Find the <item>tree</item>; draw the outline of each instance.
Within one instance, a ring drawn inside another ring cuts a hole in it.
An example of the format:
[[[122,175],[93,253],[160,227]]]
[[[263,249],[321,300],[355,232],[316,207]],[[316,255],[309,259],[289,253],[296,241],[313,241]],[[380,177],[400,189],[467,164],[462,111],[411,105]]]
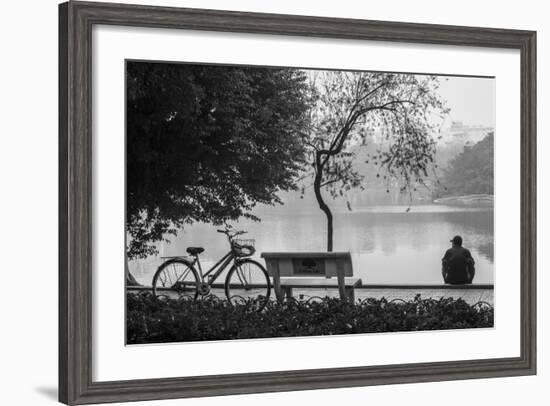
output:
[[[494,190],[494,133],[490,132],[480,141],[473,145],[465,145],[463,151],[450,161],[448,167],[444,170],[443,181],[444,188],[440,188],[440,193],[451,196],[473,194],[493,194]]]
[[[321,191],[327,190],[332,197],[341,196],[352,188],[363,188],[363,175],[356,170],[353,163],[355,156],[353,146],[366,144],[371,138],[378,135],[385,146],[369,157],[380,170],[386,179],[399,181],[401,190],[412,192],[428,175],[428,170],[433,163],[436,143],[433,136],[435,129],[435,119],[447,113],[447,109],[437,95],[438,79],[434,76],[421,76],[406,74],[351,72],[321,72],[310,77],[313,96],[315,103],[310,115],[310,126],[308,134],[309,158],[313,179],[313,187],[317,202],[327,219],[327,251],[333,251],[333,215]]]
[[[156,253],[155,242],[163,240],[185,225],[198,221],[217,224],[243,216],[252,217],[250,210],[258,203],[271,204],[280,203],[277,192],[296,189],[295,181],[301,170],[305,157],[304,142],[296,135],[302,133],[308,107],[305,95],[307,77],[301,70],[287,69],[128,62],[126,75],[127,83],[127,203],[126,217],[128,258],[144,257]]]

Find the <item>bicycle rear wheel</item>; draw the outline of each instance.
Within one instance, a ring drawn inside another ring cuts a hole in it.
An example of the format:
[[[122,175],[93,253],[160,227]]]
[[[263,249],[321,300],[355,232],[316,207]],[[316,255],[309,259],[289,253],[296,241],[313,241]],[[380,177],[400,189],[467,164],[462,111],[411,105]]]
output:
[[[198,292],[199,280],[197,272],[193,265],[183,259],[172,259],[163,263],[156,272],[153,278],[153,293],[155,297],[162,300],[171,299],[181,300],[186,299],[196,300],[198,296]]]
[[[257,262],[249,259],[245,259],[235,263],[228,273],[225,282],[225,290],[228,300],[233,304],[245,304],[258,311],[262,310],[268,302],[271,291],[271,286],[269,276],[263,266]]]

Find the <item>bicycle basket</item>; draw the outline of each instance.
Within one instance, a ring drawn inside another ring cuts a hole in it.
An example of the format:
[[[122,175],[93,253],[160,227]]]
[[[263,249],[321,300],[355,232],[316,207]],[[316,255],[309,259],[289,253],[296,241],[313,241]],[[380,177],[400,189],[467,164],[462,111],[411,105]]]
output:
[[[232,242],[232,250],[235,256],[240,257],[247,257],[252,256],[255,252],[255,239],[234,239]]]

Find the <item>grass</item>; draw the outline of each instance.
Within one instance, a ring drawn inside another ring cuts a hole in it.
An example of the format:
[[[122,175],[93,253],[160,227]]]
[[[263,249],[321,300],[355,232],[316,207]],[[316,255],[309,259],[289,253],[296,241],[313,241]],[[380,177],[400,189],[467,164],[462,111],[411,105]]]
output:
[[[365,333],[459,329],[492,327],[494,322],[493,308],[483,303],[471,306],[462,299],[445,298],[439,299],[422,299],[419,294],[411,301],[388,301],[384,299],[368,299],[352,304],[336,298],[328,298],[312,301],[289,300],[282,303],[272,302],[261,312],[255,312],[251,302],[233,306],[226,301],[212,297],[196,301],[188,300],[178,301],[174,300],[158,301],[149,293],[135,294],[128,293],[127,298],[127,343],[134,344],[243,339],[257,338],[310,336]]]

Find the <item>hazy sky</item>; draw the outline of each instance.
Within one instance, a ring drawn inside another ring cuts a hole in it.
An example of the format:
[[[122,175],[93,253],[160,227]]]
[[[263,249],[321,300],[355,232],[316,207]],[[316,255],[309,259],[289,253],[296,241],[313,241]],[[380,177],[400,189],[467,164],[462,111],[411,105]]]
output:
[[[443,99],[447,100],[447,106],[451,109],[450,116],[450,120],[455,121],[461,121],[465,124],[472,125],[495,126],[495,79],[487,78],[455,77],[445,77],[441,76],[439,92]]]
[[[442,99],[446,102],[451,111],[443,124],[443,128],[451,126],[452,121],[459,121],[466,125],[479,125],[495,128],[495,79],[491,78],[448,76],[444,76],[438,75],[440,86],[438,91]],[[306,70],[312,75],[318,74],[316,70]],[[322,81],[322,78],[316,78],[317,81]],[[420,78],[425,75],[418,75]]]

